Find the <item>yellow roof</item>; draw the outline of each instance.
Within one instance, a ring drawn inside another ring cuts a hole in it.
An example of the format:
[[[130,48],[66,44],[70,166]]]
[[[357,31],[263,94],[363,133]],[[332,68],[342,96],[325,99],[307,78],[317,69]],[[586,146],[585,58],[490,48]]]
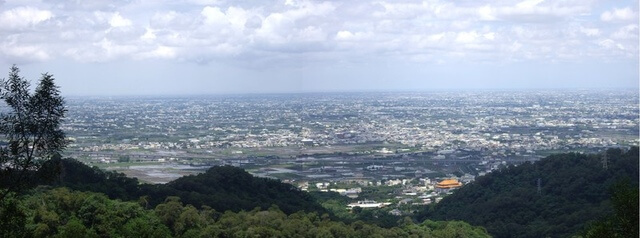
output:
[[[446,179],[440,182],[435,186],[438,188],[443,188],[447,189],[450,188],[454,188],[462,186],[462,183],[461,183],[455,179]]]
[[[455,179],[446,179],[438,183],[438,185],[460,185],[461,183]]]

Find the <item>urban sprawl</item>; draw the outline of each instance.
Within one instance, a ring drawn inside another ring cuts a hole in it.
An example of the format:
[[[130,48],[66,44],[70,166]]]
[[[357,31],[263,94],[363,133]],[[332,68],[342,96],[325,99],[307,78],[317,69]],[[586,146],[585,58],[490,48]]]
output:
[[[184,175],[201,172],[214,165],[232,165],[242,167],[255,175],[280,179],[306,190],[332,190],[355,199],[351,207],[373,207],[428,204],[437,201],[454,189],[504,165],[534,161],[556,152],[599,152],[608,148],[625,148],[639,144],[639,115],[638,92],[631,90],[557,90],[553,91],[512,91],[360,93],[237,95],[174,97],[79,97],[67,98],[68,115],[63,128],[72,141],[64,155],[110,170],[115,170],[151,183],[163,183]],[[372,187],[385,187],[391,192],[375,201],[361,193]],[[400,210],[394,209],[389,212],[401,214]]]

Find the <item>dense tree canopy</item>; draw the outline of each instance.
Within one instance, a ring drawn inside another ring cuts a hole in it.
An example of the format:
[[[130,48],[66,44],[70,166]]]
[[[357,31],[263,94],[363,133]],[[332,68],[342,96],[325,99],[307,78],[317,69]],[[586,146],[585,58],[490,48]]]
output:
[[[474,182],[464,186],[437,204],[418,214],[418,219],[451,220],[462,220],[474,225],[480,225],[486,227],[489,233],[497,237],[566,237],[581,231],[589,221],[607,216],[612,213],[609,190],[621,177],[633,178],[633,186],[637,187],[638,169],[638,148],[634,147],[625,152],[619,149],[610,149],[606,152],[608,159],[608,168],[603,168],[602,155],[590,155],[574,153],[553,155],[534,163],[527,163],[517,166],[511,165],[478,178]],[[537,187],[538,178],[542,182],[539,194]]]
[[[255,177],[242,169],[230,166],[215,166],[201,174],[182,177],[167,184],[139,184],[137,179],[127,177],[121,173],[103,171],[97,168],[92,168],[73,159],[55,159],[46,163],[35,177],[39,178],[57,171],[56,179],[35,181],[35,183],[63,187],[67,187],[78,190],[104,193],[111,198],[133,201],[143,196],[148,206],[152,207],[164,201],[167,197],[174,196],[180,197],[182,202],[195,206],[199,208],[205,205],[220,211],[233,210],[231,211],[250,210],[258,206],[265,209],[275,204],[283,211],[288,214],[301,211],[324,213],[328,212],[321,206],[307,193],[302,191],[291,185],[272,179]]]
[[[614,209],[614,213],[607,217],[589,224],[582,235],[588,238],[592,238],[607,237],[612,238],[635,237],[640,237],[639,218],[639,190],[637,186],[631,185],[630,181],[625,179],[618,182],[611,188],[612,197],[611,201]]]
[[[137,203],[112,200],[102,194],[87,192],[72,191],[66,188],[37,190],[22,200],[18,201],[22,218],[16,227],[22,227],[10,233],[3,233],[3,237],[361,237],[365,238],[376,237],[490,237],[482,227],[473,227],[463,222],[448,222],[426,221],[417,225],[410,220],[398,227],[387,229],[361,222],[356,222],[349,225],[331,220],[327,216],[316,213],[306,213],[301,211],[288,215],[275,206],[265,209],[256,208],[250,211],[232,212],[228,211],[221,213],[205,205],[200,210],[191,205],[184,205],[179,197],[169,197],[162,203],[151,210],[145,209]]]
[[[179,196],[183,202],[199,207],[205,205],[221,211],[229,210],[233,211],[248,210],[258,207],[265,209],[275,204],[283,211],[288,214],[294,213],[298,211],[313,211],[323,213],[327,211],[316,203],[310,195],[289,184],[272,179],[255,177],[240,168],[229,166],[214,166],[204,173],[182,177],[165,185],[145,185],[141,187],[141,195],[148,195],[152,204],[157,204],[169,196]]]

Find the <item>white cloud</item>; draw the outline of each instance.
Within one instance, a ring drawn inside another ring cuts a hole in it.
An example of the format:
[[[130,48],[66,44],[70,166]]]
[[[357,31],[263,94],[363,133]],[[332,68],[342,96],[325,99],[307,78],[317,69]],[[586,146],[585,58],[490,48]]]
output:
[[[314,37],[323,38],[324,31],[320,25],[309,25],[309,23],[305,22],[315,17],[321,17],[332,12],[336,8],[329,2],[315,3],[304,1],[293,4],[294,8],[279,12],[275,12],[271,13],[262,20],[261,27],[255,31],[255,39],[260,41],[265,45],[276,45],[283,46],[288,43],[310,41],[307,39],[302,39],[298,37],[310,35]]]
[[[147,28],[144,34],[144,35],[141,36],[141,39],[144,41],[150,41],[148,42],[155,40],[157,37],[153,31],[152,29]]]
[[[327,36],[323,29],[313,26],[308,26],[300,31],[296,38],[300,39],[304,41],[315,42],[321,42],[325,40],[326,40],[326,36]]]
[[[50,11],[46,10],[42,10],[32,7],[18,7],[10,10],[4,11],[0,14],[0,28],[19,29],[35,25],[43,22],[52,18],[54,14]]]
[[[580,31],[584,34],[588,36],[596,36],[600,35],[601,31],[600,30],[596,28],[592,28],[580,27]]]
[[[445,36],[445,33],[440,33],[438,34],[433,34],[428,36],[428,39],[431,41],[438,41],[442,40]]]
[[[188,0],[188,2],[193,3],[197,5],[217,5],[221,3],[223,1],[217,0]]]
[[[113,14],[109,21],[109,23],[111,26],[112,27],[127,27],[132,25],[132,21],[121,16],[119,12],[117,12]]]
[[[486,5],[479,8],[478,9],[478,14],[480,19],[483,20],[488,21],[492,21],[497,20],[496,13],[494,9],[489,5]]]
[[[620,28],[612,34],[612,38],[621,40],[628,39],[633,39],[637,40],[638,38],[638,25],[634,24],[629,24],[631,25],[627,25]]]
[[[523,45],[517,41],[516,41],[511,44],[511,45],[507,47],[509,51],[509,52],[513,53],[519,51],[522,47]]]
[[[265,2],[201,1],[176,2],[165,0],[123,0],[116,3],[102,0],[93,4],[83,4],[72,2],[36,1],[31,4],[9,3],[2,6],[8,9],[0,12],[0,35],[6,36],[0,42],[5,47],[2,57],[11,58],[30,48],[36,61],[66,57],[81,61],[105,61],[129,58],[141,60],[153,58],[202,62],[237,61],[261,64],[298,62],[302,59],[306,60],[358,62],[381,59],[402,62],[407,59],[436,62],[455,61],[514,61],[526,59],[539,60],[557,59],[578,61],[591,57],[632,58],[637,56],[638,25],[630,21],[638,18],[632,7],[613,9],[600,14],[596,4],[590,1],[573,0],[561,1],[528,0],[492,1],[457,1],[435,0],[418,2],[406,0],[392,1],[346,1],[274,0]],[[23,50],[9,52],[10,47]]]
[[[217,7],[215,7],[205,6],[201,13],[205,18],[205,23],[208,24],[225,24],[227,21],[226,15]]]
[[[490,40],[494,40],[495,38],[495,33],[493,32],[489,32],[491,33],[487,33],[483,34],[483,37],[486,39]]]
[[[458,33],[455,41],[461,43],[471,43],[475,41],[479,36],[479,35],[477,32],[473,31],[469,32],[460,32]]]
[[[253,13],[249,12],[242,8],[236,7],[229,7],[226,12],[227,21],[234,27],[238,29],[244,29],[246,25],[249,18],[252,14]]]
[[[18,61],[22,62],[27,61],[27,62],[32,61],[38,62],[43,61],[49,60],[51,57],[42,47],[34,46],[5,45],[0,46],[0,55],[5,55],[5,57],[12,57]]]
[[[615,21],[629,21],[634,19],[637,15],[637,13],[635,13],[628,7],[620,9],[616,8],[611,11],[606,11],[601,14],[600,18],[601,20],[606,22]]]
[[[621,50],[625,50],[625,47],[621,44],[616,42],[616,41],[609,39],[605,39],[597,43],[602,47],[608,49],[614,49]]]
[[[272,13],[263,20],[260,29],[256,30],[257,36],[269,43],[278,44],[282,44],[287,43],[290,35],[290,30],[295,28],[294,22],[292,18],[284,14],[280,13]]]
[[[544,1],[545,0],[526,0],[517,4],[516,7],[521,8],[533,8]]]
[[[339,41],[359,41],[369,39],[371,39],[372,34],[371,33],[359,32],[353,33],[349,31],[343,30],[341,31],[340,31],[336,34],[335,39]]]
[[[172,47],[165,46],[159,45],[161,46],[157,46],[153,51],[140,53],[138,57],[141,59],[152,58],[172,59],[176,57],[177,55],[177,51],[176,49]]]

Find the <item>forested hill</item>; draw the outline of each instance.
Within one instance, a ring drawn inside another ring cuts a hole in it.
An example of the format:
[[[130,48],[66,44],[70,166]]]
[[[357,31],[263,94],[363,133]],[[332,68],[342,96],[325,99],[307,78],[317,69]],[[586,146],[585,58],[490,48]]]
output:
[[[517,166],[507,166],[484,176],[478,177],[475,182],[466,185],[445,198],[439,203],[418,214],[418,220],[462,220],[474,225],[484,226],[494,237],[568,237],[584,229],[587,223],[604,217],[612,213],[610,197],[612,185],[626,178],[633,186],[638,187],[638,147],[634,147],[625,152],[619,149],[608,149],[607,154],[607,169],[603,168],[602,154],[584,154],[570,153],[553,155],[534,163],[527,163]],[[539,192],[537,184],[539,178],[541,183]]]
[[[410,217],[400,218],[396,227],[384,228],[361,221],[354,221],[349,224],[334,220],[307,194],[290,185],[275,180],[253,177],[244,170],[229,166],[213,167],[203,174],[183,177],[165,185],[139,185],[137,180],[116,172],[106,172],[94,167],[88,167],[74,159],[51,159],[38,172],[29,174],[31,189],[27,189],[24,194],[10,193],[0,204],[0,237],[364,237],[490,237],[482,227],[474,227],[459,221],[426,221],[416,224]]]
[[[205,205],[219,211],[229,211],[251,210],[257,207],[266,209],[275,204],[284,212],[288,214],[300,211],[324,213],[328,212],[314,200],[308,193],[299,190],[294,186],[271,179],[255,177],[242,169],[230,166],[215,166],[201,174],[182,177],[167,184],[152,185],[146,184],[139,184],[137,179],[127,177],[121,173],[103,171],[97,168],[92,168],[73,159],[60,159],[48,161],[40,170],[35,178],[45,178],[52,174],[56,174],[54,179],[43,179],[37,183],[60,187],[67,187],[75,190],[96,192],[103,193],[113,199],[120,199],[126,201],[145,199],[147,206],[152,208],[161,203],[169,196],[175,196],[180,197],[182,202],[199,207]]]
[[[426,221],[417,225],[407,217],[394,228],[383,228],[360,221],[349,224],[332,220],[325,214],[298,212],[288,215],[274,206],[266,210],[258,209],[236,212],[220,212],[207,207],[199,209],[190,205],[184,205],[178,197],[168,197],[165,201],[154,208],[145,209],[143,203],[112,200],[99,193],[74,191],[67,188],[46,188],[40,187],[23,196],[10,196],[0,204],[0,237],[6,238],[17,237],[149,237],[157,238],[174,237],[338,237],[368,238],[373,237],[428,237],[435,238],[468,237],[481,238],[490,237],[482,227],[473,227],[466,223],[457,221]]]
[[[275,204],[285,213],[290,214],[300,211],[326,213],[325,209],[313,200],[309,194],[300,190],[292,185],[284,183],[273,179],[254,177],[243,169],[231,166],[214,166],[204,173],[182,177],[165,185],[142,185],[141,194],[148,196],[154,205],[164,201],[167,196],[179,196],[184,203],[198,207],[206,205],[220,211],[230,211],[250,210],[257,207],[266,209]]]

